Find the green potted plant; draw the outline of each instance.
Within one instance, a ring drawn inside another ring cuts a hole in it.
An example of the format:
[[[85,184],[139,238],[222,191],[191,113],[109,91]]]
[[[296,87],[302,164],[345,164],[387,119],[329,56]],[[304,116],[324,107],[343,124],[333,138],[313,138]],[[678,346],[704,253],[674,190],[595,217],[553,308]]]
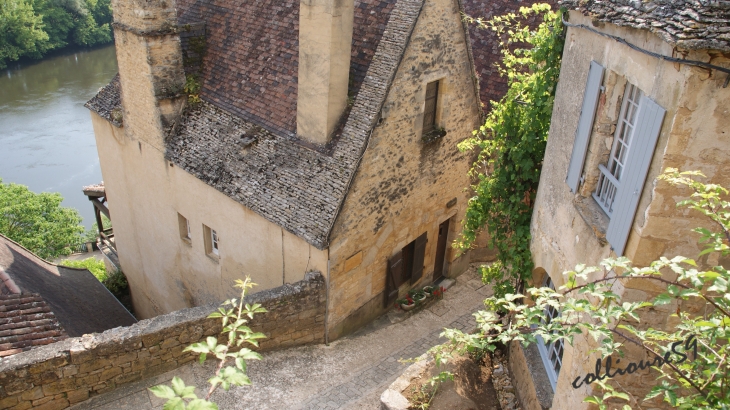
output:
[[[431,285],[426,285],[428,286],[424,286],[422,290],[426,295],[428,297],[429,297],[433,296],[434,292],[436,289],[435,287]]]
[[[410,295],[405,298],[399,299],[396,302],[396,306],[405,311],[408,311],[412,309],[416,306],[416,302],[412,299]]]
[[[427,297],[425,293],[422,290],[418,289],[413,289],[409,290],[408,294],[416,303],[420,303],[424,301]]]

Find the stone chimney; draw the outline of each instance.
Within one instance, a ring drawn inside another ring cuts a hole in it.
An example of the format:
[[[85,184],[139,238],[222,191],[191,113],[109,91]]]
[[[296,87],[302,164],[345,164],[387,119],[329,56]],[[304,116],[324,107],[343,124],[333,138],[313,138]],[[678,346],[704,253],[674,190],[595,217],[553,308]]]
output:
[[[174,0],[112,0],[116,49],[123,100],[125,132],[135,138],[143,140],[159,148],[164,152],[163,142],[165,129],[179,117],[186,99],[183,93],[185,78],[180,40],[177,30],[176,4]]]
[[[347,105],[347,98],[354,13],[354,0],[300,0],[299,49],[297,118],[297,133],[299,137],[316,144],[326,144],[330,140],[339,120]]]

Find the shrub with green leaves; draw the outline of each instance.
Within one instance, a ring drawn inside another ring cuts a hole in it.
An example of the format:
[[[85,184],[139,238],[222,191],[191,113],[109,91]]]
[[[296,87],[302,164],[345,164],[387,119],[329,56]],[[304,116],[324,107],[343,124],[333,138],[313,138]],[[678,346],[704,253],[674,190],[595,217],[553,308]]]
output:
[[[104,282],[108,277],[105,266],[104,262],[95,258],[91,257],[81,260],[64,260],[59,263],[60,265],[75,268],[83,268],[89,270],[100,282]]]
[[[222,318],[222,328],[221,335],[225,335],[226,344],[220,343],[216,337],[208,337],[205,341],[196,343],[187,347],[182,351],[200,353],[199,359],[201,364],[205,361],[208,355],[214,355],[218,363],[214,376],[208,380],[210,386],[205,397],[201,399],[196,395],[194,386],[187,386],[179,377],[173,377],[172,386],[160,385],[152,387],[150,391],[158,397],[168,399],[163,410],[217,410],[218,406],[209,400],[214,391],[220,386],[227,391],[233,386],[251,385],[251,381],[247,375],[247,360],[260,360],[262,355],[242,345],[248,344],[258,347],[258,340],[266,337],[263,333],[253,332],[246,324],[257,313],[267,312],[260,304],[245,304],[244,301],[247,291],[256,285],[249,277],[244,280],[236,280],[235,287],[241,289],[240,299],[230,299],[224,302],[209,318]],[[227,366],[230,361],[233,365]]]
[[[503,58],[499,73],[508,80],[508,91],[501,101],[493,103],[485,123],[469,138],[459,144],[460,151],[477,150],[478,156],[470,171],[470,176],[477,181],[472,187],[475,194],[468,202],[462,234],[454,246],[462,251],[471,248],[479,232],[485,228],[490,236],[491,245],[497,248],[499,262],[481,270],[485,280],[493,284],[497,296],[514,292],[516,283],[532,270],[533,265],[529,249],[531,216],[540,176],[561,62],[564,39],[561,12],[553,12],[549,4],[536,4],[528,8],[520,7],[520,16],[513,14],[498,16],[486,21],[470,19],[483,29],[495,31],[500,38]],[[532,15],[542,16],[543,21],[534,31],[522,21]]]
[[[565,272],[566,284],[557,291],[546,287],[529,289],[524,293],[489,298],[485,302],[491,309],[477,312],[478,332],[471,334],[448,328],[442,333],[450,339],[449,347],[440,351],[439,355],[447,357],[450,349],[473,351],[495,349],[496,344],[519,340],[524,344],[535,343],[539,334],[547,344],[562,339],[572,344],[575,335],[584,334],[594,341],[596,351],[605,359],[613,354],[621,354],[620,347],[626,344],[635,345],[647,353],[653,369],[658,373],[658,382],[644,399],[660,397],[671,406],[683,409],[711,409],[730,408],[730,274],[725,266],[714,266],[701,270],[694,260],[679,256],[670,259],[662,257],[647,267],[634,267],[627,258],[605,259],[598,267],[577,266],[574,271]],[[686,186],[693,190],[691,197],[677,204],[705,215],[715,229],[698,228],[693,230],[705,246],[700,255],[717,252],[722,258],[730,255],[730,205],[727,188],[697,181],[695,177],[704,177],[700,172],[679,172],[675,169],[668,169],[660,178],[672,184]],[[686,303],[677,303],[675,316],[678,324],[674,328],[658,329],[640,325],[640,319],[646,309],[666,305],[675,301],[704,306],[704,309],[689,311]],[[629,280],[662,285],[667,290],[651,300],[631,303],[623,301],[614,290],[618,284]],[[628,400],[634,405],[638,399],[625,392],[617,391],[610,381],[615,374],[604,380],[583,379],[604,393],[586,398],[586,402],[597,404],[601,410],[608,408],[607,401]],[[549,305],[562,313],[547,324],[543,321],[544,311]],[[687,354],[685,360],[665,361],[666,354]],[[528,296],[535,304],[529,305],[521,302]],[[506,312],[507,321],[496,312]],[[672,271],[675,276],[663,274]]]

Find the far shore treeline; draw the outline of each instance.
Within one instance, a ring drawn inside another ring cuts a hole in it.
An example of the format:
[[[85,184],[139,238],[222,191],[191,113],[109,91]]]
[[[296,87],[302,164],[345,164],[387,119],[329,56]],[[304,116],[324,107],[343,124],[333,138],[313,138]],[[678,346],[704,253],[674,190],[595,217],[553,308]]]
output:
[[[110,0],[0,0],[0,69],[6,68],[8,64],[21,58],[39,59],[48,52],[70,46],[81,46],[86,47],[112,42],[111,20],[112,16]]]

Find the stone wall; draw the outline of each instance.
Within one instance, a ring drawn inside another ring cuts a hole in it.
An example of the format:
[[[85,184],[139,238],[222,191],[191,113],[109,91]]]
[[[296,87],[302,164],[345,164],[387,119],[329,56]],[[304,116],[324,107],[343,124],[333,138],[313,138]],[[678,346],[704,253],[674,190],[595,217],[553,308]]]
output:
[[[139,322],[132,326],[112,329],[99,334],[86,335],[45,346],[4,359],[0,364],[0,409],[62,409],[91,397],[117,388],[128,383],[148,378],[177,368],[195,359],[197,355],[182,352],[185,346],[221,332],[220,319],[207,319],[216,306],[206,306],[182,310]],[[324,341],[325,283],[320,273],[309,273],[303,281],[250,295],[247,299],[247,303],[260,303],[270,312],[257,315],[249,324],[252,329],[266,334],[268,338],[261,341],[261,351]]]

